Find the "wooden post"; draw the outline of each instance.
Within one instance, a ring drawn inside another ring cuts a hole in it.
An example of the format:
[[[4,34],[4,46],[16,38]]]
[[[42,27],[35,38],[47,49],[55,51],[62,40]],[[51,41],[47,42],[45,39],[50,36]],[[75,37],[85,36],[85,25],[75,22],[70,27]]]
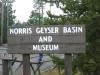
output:
[[[23,54],[23,75],[31,75],[30,66],[30,54]]]
[[[4,59],[2,60],[3,70],[3,75],[9,75],[9,70],[8,63],[9,65],[9,60]]]
[[[65,74],[63,75],[72,75],[72,54],[66,54],[68,53],[64,54],[64,60],[65,70]]]

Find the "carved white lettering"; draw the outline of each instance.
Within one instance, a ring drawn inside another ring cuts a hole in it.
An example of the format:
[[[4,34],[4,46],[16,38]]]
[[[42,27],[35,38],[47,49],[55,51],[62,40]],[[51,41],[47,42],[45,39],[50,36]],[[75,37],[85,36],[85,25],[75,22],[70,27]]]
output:
[[[21,34],[32,34],[32,28],[11,28],[10,30],[10,34],[16,34],[14,35]]]
[[[40,36],[39,41],[40,42],[52,42],[52,36]]]
[[[36,33],[40,34],[41,32],[41,34],[46,33],[59,33],[59,28],[57,27],[37,27],[36,29]]]
[[[83,32],[83,28],[81,27],[63,27],[63,33],[78,33]]]
[[[58,45],[53,44],[55,45],[46,45],[42,44],[44,45],[33,45],[33,51],[50,51],[55,50],[59,50],[59,45],[57,44]]]

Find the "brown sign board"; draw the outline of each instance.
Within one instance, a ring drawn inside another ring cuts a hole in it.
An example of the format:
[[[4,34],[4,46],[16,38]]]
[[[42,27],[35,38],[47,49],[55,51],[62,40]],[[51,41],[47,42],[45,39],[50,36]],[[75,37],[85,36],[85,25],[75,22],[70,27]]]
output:
[[[20,54],[28,53],[26,54],[35,53],[81,53],[85,52],[85,26],[83,25],[55,25],[53,26],[19,26],[9,27],[8,30],[8,36],[7,34],[8,40],[8,53],[22,53]]]

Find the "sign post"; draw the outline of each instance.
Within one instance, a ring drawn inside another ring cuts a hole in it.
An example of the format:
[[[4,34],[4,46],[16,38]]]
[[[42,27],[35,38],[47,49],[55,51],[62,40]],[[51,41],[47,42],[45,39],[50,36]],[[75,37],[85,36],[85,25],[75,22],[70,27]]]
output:
[[[31,75],[30,68],[30,54],[23,54],[23,75]]]
[[[72,75],[72,54],[71,53],[69,54],[65,53],[64,56],[64,64],[65,68],[64,66],[65,70],[64,75]]]
[[[3,68],[3,75],[9,75],[9,61],[5,59],[2,60]]]
[[[85,51],[85,26],[83,25],[56,25],[58,26],[54,25],[56,26],[21,26],[9,27],[8,30],[8,53],[17,54],[15,53],[19,54],[23,54],[23,69],[24,67],[23,72],[24,74],[22,75],[30,75],[30,59],[29,54],[36,53],[53,53],[58,54],[56,53],[64,54],[65,58],[63,59],[65,59],[64,64],[65,62],[65,75],[72,75],[72,55],[70,54],[75,53],[84,53]]]

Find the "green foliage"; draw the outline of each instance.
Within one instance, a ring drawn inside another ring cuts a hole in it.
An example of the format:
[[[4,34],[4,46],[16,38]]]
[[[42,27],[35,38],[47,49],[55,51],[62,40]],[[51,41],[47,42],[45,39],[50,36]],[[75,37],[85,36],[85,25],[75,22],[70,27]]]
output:
[[[59,6],[63,11],[66,15],[66,16],[64,15],[60,16],[57,20],[52,16],[56,16],[54,15],[52,15],[49,11],[48,17],[49,15],[49,18],[45,18],[45,22],[47,23],[44,23],[48,25],[53,24],[85,24],[86,28],[86,53],[84,54],[79,54],[73,62],[73,67],[74,71],[78,68],[83,75],[100,75],[100,0],[64,0],[60,2],[61,4]]]
[[[66,0],[64,7],[61,7],[61,8],[64,12],[65,14],[66,12],[67,16],[66,18],[69,18],[69,20],[71,24],[76,23],[85,24],[86,26],[86,34],[87,48],[85,56],[83,53],[83,55],[79,55],[79,57],[78,57],[73,61],[78,60],[76,64],[74,61],[74,65],[78,64],[77,65],[77,66],[81,71],[81,73],[82,71],[84,75],[100,75],[100,71],[99,73],[100,67],[100,44],[99,39],[100,41],[100,9],[99,11],[100,7],[100,1],[98,0]],[[95,63],[91,63],[91,61],[93,62]]]
[[[15,24],[15,22],[16,16],[12,14],[16,13],[14,12],[16,11],[12,9],[12,5],[8,7],[10,7],[10,8],[8,12],[8,26],[11,26]]]
[[[44,19],[44,23],[42,24],[47,25],[63,25],[68,23],[67,18],[65,16],[61,15],[59,16],[51,14],[51,12],[49,10],[47,13],[49,17],[45,17]]]
[[[95,71],[96,70],[96,66],[97,66],[95,61],[86,54],[79,54],[76,59],[73,60],[73,69],[75,74],[77,70],[78,67],[78,69],[81,73],[81,74],[85,75],[89,75]]]
[[[55,55],[48,54],[48,55],[52,60],[52,61],[56,66],[57,69],[58,67],[59,73],[61,75],[63,75],[63,73],[62,73],[64,69],[64,59],[62,59]]]
[[[40,25],[42,22],[42,15],[39,13],[35,11],[32,11],[30,17],[28,21],[28,24],[33,25]]]

